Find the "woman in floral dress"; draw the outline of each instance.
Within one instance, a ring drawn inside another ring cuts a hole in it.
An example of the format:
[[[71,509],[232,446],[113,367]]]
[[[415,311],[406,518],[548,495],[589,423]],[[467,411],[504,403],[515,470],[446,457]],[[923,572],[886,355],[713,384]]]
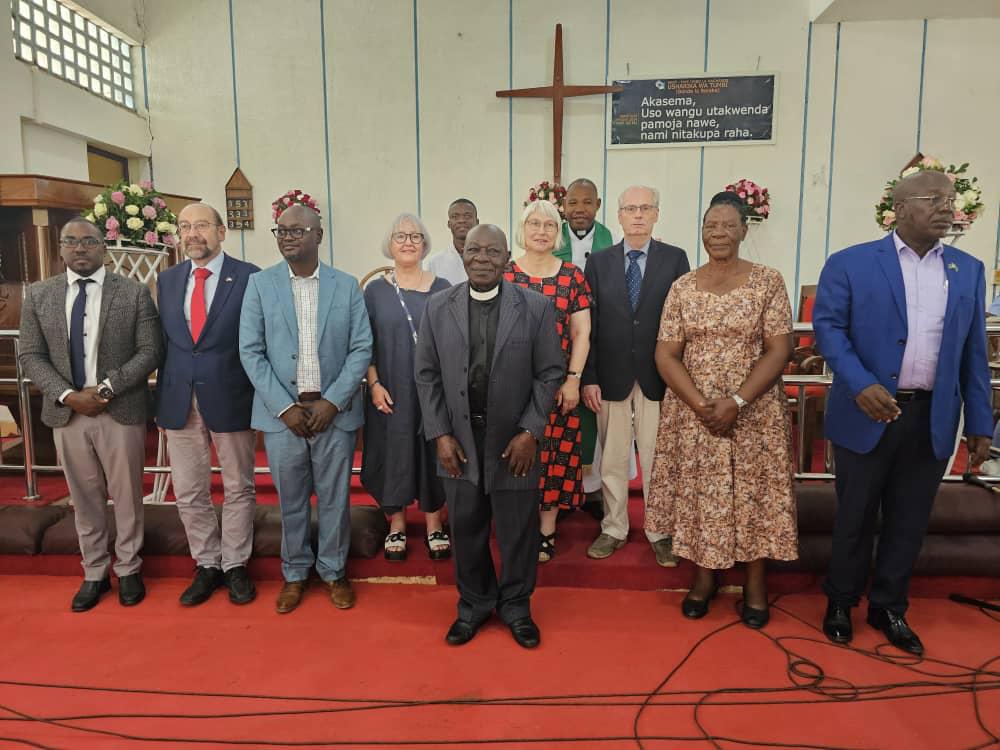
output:
[[[788,560],[797,558],[796,508],[793,492],[790,417],[780,377],[792,351],[790,303],[782,277],[776,270],[741,259],[738,251],[748,229],[739,196],[725,192],[715,196],[703,220],[702,237],[709,262],[675,281],[664,306],[656,354],[657,368],[669,387],[662,405],[647,522],[649,529],[672,536],[674,552],[698,565],[691,589],[682,605],[683,614],[694,619],[705,615],[717,587],[715,571],[746,563],[742,619],[749,627],[763,627],[769,618],[765,577],[766,558]]]

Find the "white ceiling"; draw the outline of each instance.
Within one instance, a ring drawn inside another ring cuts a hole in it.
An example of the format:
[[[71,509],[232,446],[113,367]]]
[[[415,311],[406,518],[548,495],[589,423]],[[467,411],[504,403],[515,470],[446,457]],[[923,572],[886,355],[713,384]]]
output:
[[[863,21],[886,20],[1000,17],[1000,0],[810,0],[810,11],[812,19],[818,23],[834,23],[844,21]]]

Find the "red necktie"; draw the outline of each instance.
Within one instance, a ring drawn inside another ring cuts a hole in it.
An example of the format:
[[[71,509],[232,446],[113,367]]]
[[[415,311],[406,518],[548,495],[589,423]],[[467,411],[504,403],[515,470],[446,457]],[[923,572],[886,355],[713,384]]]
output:
[[[194,271],[195,283],[190,306],[190,321],[192,340],[197,343],[205,324],[207,316],[205,294],[205,282],[212,272],[206,268],[196,268]]]

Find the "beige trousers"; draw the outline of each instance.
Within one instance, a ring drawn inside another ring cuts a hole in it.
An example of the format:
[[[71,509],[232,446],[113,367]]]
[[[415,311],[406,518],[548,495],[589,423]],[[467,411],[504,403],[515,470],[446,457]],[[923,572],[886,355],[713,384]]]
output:
[[[139,553],[143,544],[143,510],[142,477],[144,461],[146,424],[121,425],[105,412],[93,418],[74,413],[67,425],[53,430],[58,457],[63,467],[75,509],[75,522],[86,580],[97,581],[108,575],[110,564],[107,499],[112,498],[116,529],[114,573],[119,577],[140,572],[142,562]]]
[[[192,404],[184,429],[166,430],[167,448],[178,512],[186,533],[192,557],[198,566],[220,568],[224,571],[247,564],[252,550],[254,513],[256,504],[254,471],[255,437],[253,430],[226,433],[210,431],[202,419],[196,398],[192,397]],[[224,495],[220,526],[211,498],[211,446],[213,442],[221,465]]]
[[[622,401],[604,401],[597,416],[598,438],[602,451],[601,472],[605,514],[602,523],[602,532],[620,540],[626,540],[629,531],[628,494],[630,455],[633,449],[633,438],[638,447],[642,474],[644,499],[648,499],[650,478],[655,451],[661,402],[647,399],[637,382],[627,398]],[[665,535],[646,530],[646,536],[652,542],[663,539]]]

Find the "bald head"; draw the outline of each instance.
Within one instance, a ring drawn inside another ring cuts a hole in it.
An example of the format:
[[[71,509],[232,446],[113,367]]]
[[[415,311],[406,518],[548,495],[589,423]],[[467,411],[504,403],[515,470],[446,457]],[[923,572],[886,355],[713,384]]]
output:
[[[467,237],[467,243],[475,238],[478,243],[488,243],[492,245],[498,245],[502,247],[504,251],[508,251],[507,239],[505,234],[498,226],[491,224],[481,224],[470,230]]]
[[[321,219],[318,213],[309,207],[300,204],[296,204],[283,211],[278,222],[280,226],[287,217],[288,222],[293,222],[300,226],[318,228],[321,226]]]
[[[896,184],[893,190],[893,196],[894,204],[919,195],[938,194],[953,192],[951,180],[942,172],[931,170],[926,170],[901,178]]]

